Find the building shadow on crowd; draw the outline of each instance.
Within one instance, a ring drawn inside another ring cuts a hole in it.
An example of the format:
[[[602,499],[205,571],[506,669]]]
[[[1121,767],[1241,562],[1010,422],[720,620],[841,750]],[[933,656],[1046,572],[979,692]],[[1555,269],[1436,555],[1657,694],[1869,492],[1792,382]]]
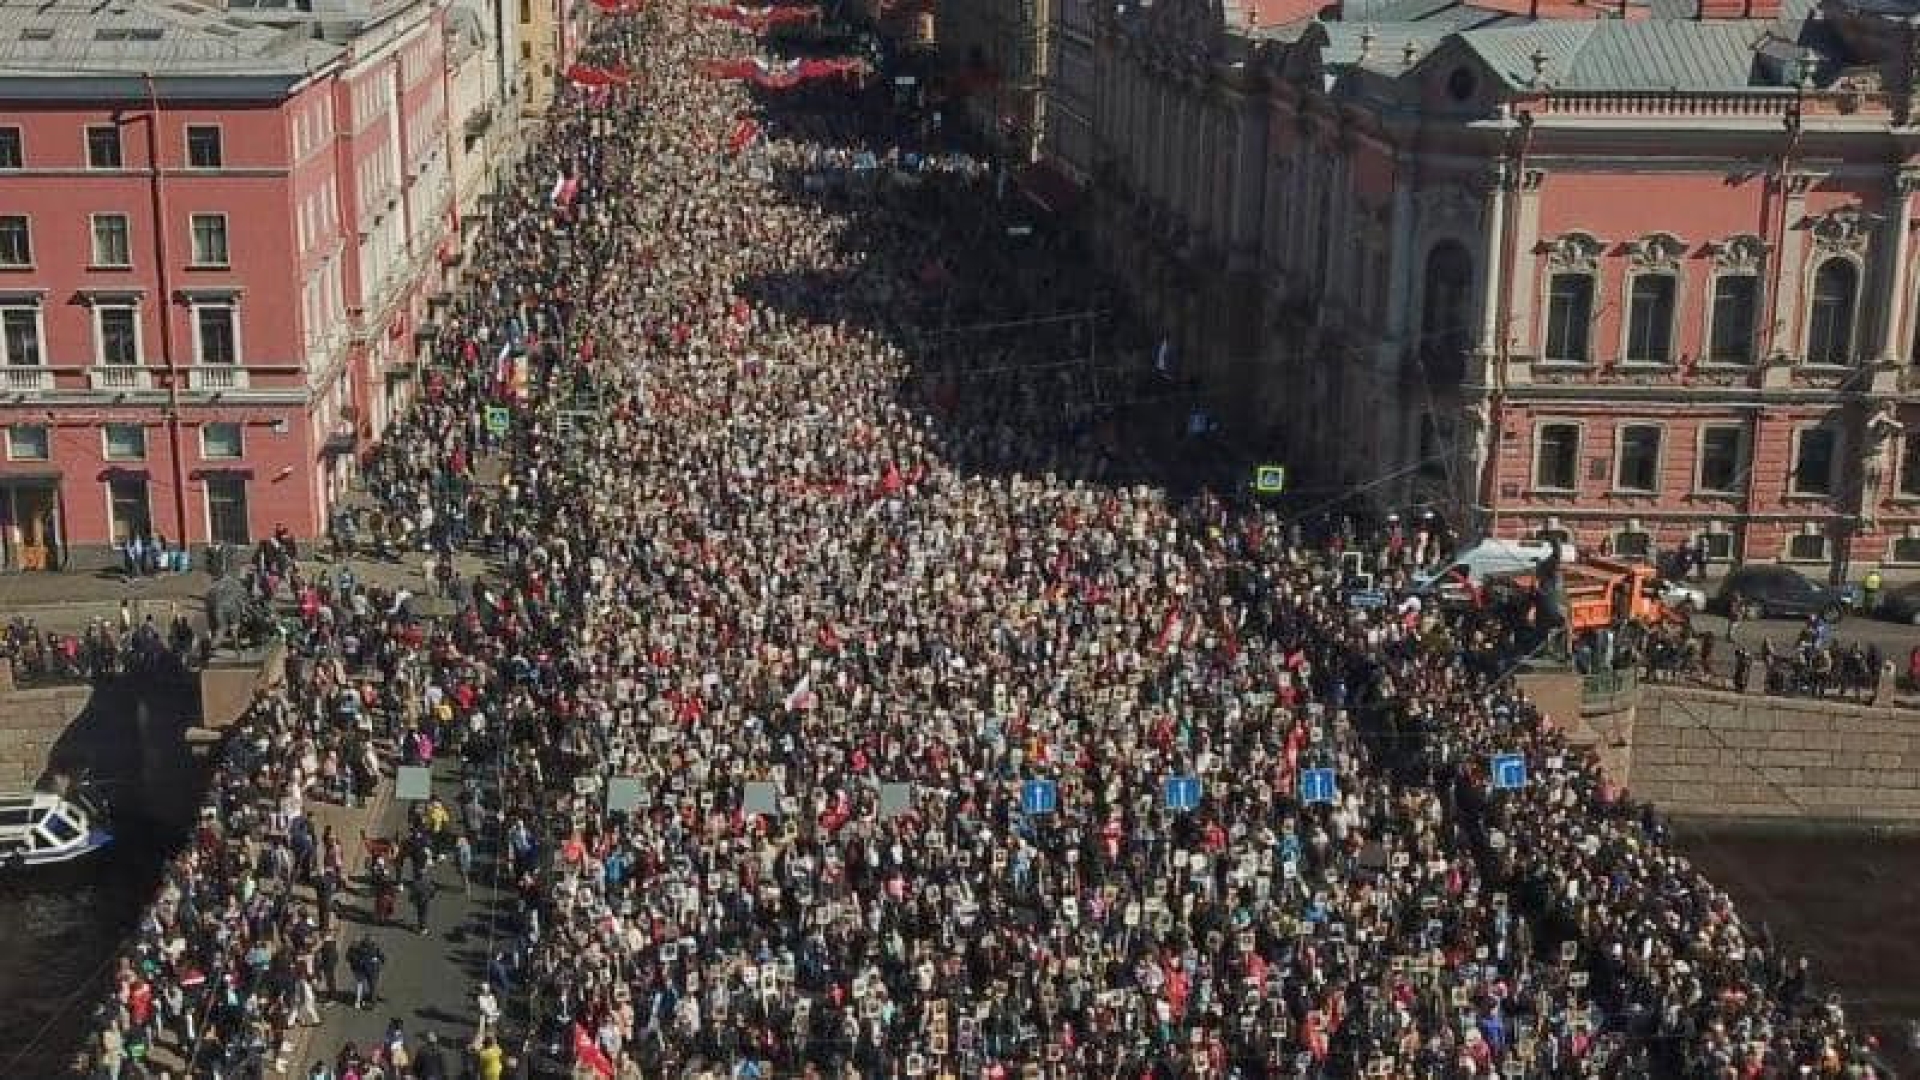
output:
[[[881,82],[856,95],[826,87],[758,94],[763,121],[773,134],[804,134],[824,149],[809,161],[773,161],[752,151],[737,159],[736,168],[758,171],[784,201],[826,213],[837,230],[833,268],[756,275],[736,284],[741,295],[759,307],[809,325],[837,324],[876,335],[903,356],[893,399],[923,426],[936,453],[966,476],[1046,475],[1100,485],[1153,485],[1181,495],[1204,488],[1231,495],[1244,465],[1216,441],[1190,433],[1189,423],[1200,402],[1196,388],[1156,371],[1152,336],[1132,315],[1114,281],[1100,273],[1073,221],[1025,192],[1013,172],[992,167],[990,153],[933,127],[934,109],[901,111],[903,88]]]

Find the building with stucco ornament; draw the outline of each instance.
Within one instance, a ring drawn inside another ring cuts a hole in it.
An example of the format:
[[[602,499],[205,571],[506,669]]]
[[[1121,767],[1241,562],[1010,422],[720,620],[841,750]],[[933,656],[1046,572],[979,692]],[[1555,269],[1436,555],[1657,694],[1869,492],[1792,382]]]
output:
[[[1920,4],[1781,0],[1530,0],[1349,2],[1157,0],[1101,5],[1093,16],[1092,62],[1057,92],[1089,115],[1090,138],[1072,140],[1094,246],[1154,323],[1214,414],[1310,486],[1364,488],[1383,510],[1428,505],[1468,528],[1507,535],[1566,534],[1586,549],[1651,556],[1702,537],[1715,560],[1787,560],[1815,575],[1920,564],[1920,440],[1912,196],[1920,187]]]

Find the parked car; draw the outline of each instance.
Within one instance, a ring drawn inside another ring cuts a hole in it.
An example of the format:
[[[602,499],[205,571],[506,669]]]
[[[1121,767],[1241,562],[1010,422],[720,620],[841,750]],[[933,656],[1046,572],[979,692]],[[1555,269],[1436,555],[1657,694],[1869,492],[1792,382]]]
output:
[[[1896,622],[1920,626],[1920,582],[1914,582],[1891,589],[1882,596],[1876,614],[1881,618]]]
[[[1716,603],[1719,612],[1731,614],[1734,602],[1739,602],[1741,615],[1746,618],[1821,616],[1831,622],[1842,618],[1850,604],[1846,591],[1817,584],[1797,571],[1785,566],[1744,566],[1730,573],[1722,584]]]
[[[1678,580],[1662,578],[1653,585],[1653,592],[1666,607],[1673,610],[1693,613],[1704,612],[1708,606],[1706,594],[1701,590]]]

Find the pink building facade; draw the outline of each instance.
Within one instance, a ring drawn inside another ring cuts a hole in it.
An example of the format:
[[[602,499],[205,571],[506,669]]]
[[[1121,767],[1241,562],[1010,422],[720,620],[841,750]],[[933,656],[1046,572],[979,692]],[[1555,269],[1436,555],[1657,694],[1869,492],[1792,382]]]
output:
[[[1178,0],[1101,23],[1097,48],[1094,232],[1105,255],[1161,324],[1203,396],[1308,484],[1367,490],[1381,509],[1433,506],[1468,531],[1565,534],[1590,549],[1647,557],[1702,538],[1717,561],[1793,561],[1817,575],[1920,566],[1920,398],[1913,192],[1920,189],[1920,149],[1902,134],[1920,113],[1920,30],[1862,7],[1753,4],[1479,4],[1442,8],[1391,0],[1310,10],[1271,4],[1245,9]]]
[[[450,238],[443,16],[431,3],[394,5],[334,44],[220,14],[137,3],[109,10],[58,3],[0,11],[0,433],[0,526],[6,568],[31,569],[97,561],[132,535],[158,535],[173,543],[250,542],[284,525],[301,537],[319,536],[351,477],[355,458],[407,396],[415,335],[426,322]],[[147,71],[149,76],[93,75],[88,71]]]

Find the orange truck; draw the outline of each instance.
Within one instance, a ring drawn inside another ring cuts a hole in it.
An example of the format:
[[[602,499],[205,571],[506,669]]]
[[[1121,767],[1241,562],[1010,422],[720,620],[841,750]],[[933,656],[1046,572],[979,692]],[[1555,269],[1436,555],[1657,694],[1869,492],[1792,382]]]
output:
[[[1563,562],[1560,567],[1566,630],[1573,635],[1632,622],[1653,625],[1669,622],[1686,623],[1688,613],[1669,606],[1661,600],[1658,591],[1659,574],[1653,567],[1602,557],[1584,556],[1577,562]],[[1529,592],[1537,588],[1537,580],[1531,572],[1502,576],[1496,585]]]
[[[1561,568],[1564,583],[1565,611],[1568,631],[1575,634],[1631,622],[1654,624],[1685,621],[1686,614],[1668,607],[1655,591],[1659,573],[1652,567],[1600,557],[1588,556],[1578,563],[1564,564]]]

